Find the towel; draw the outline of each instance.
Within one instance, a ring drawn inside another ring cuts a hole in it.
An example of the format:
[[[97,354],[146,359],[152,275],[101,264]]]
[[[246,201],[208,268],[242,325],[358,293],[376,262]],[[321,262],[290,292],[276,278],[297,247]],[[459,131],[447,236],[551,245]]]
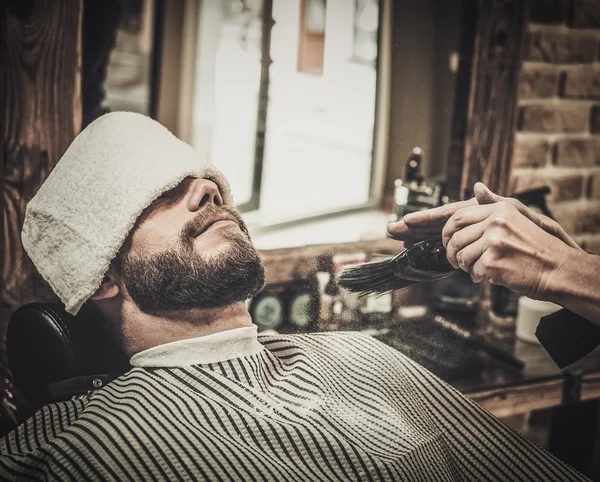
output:
[[[123,244],[141,213],[160,195],[176,186],[186,177],[206,178],[215,182],[219,187],[225,204],[233,204],[229,185],[226,179],[213,165],[190,146],[178,139],[164,127],[150,118],[139,114],[126,112],[114,112],[100,117],[84,129],[72,143],[32,200],[27,205],[22,234],[23,246],[42,276],[65,305],[66,311],[75,315],[87,299],[98,289],[112,260]]]

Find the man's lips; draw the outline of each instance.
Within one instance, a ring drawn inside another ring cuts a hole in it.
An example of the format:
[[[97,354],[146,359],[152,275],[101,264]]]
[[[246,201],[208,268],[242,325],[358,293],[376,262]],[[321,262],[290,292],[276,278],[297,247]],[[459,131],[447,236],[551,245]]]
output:
[[[198,237],[205,232],[212,226],[216,223],[224,221],[225,222],[231,222],[237,224],[237,220],[233,216],[227,215],[221,215],[217,216],[214,216],[207,219],[200,227],[200,228],[195,231],[194,237]]]

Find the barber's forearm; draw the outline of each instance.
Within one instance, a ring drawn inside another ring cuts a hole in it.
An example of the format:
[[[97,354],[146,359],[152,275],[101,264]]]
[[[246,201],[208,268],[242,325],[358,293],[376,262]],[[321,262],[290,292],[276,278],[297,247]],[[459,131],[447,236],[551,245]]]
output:
[[[557,270],[548,277],[544,299],[554,302],[575,313],[595,323],[600,325],[600,256],[591,255],[583,251],[570,248],[565,248],[564,256]]]

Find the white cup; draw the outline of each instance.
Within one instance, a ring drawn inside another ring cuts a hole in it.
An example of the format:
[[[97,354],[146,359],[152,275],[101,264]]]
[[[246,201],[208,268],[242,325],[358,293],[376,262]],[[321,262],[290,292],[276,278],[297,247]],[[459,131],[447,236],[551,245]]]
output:
[[[520,340],[532,343],[539,344],[535,332],[540,319],[545,316],[560,310],[562,306],[549,302],[535,300],[525,296],[520,296],[518,303],[518,311],[516,321],[516,337]]]

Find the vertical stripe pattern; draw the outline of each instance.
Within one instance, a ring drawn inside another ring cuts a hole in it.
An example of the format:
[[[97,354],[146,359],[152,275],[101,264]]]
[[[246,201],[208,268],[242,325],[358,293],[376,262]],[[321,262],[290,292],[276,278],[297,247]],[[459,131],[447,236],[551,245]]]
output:
[[[373,338],[354,333],[324,333],[318,334],[263,336],[259,339],[266,349],[253,356],[216,363],[174,368],[134,368],[91,396],[47,406],[0,442],[0,480],[81,480],[138,481],[142,480],[289,481],[467,481],[565,481],[585,478],[499,421],[473,402],[400,353]]]

